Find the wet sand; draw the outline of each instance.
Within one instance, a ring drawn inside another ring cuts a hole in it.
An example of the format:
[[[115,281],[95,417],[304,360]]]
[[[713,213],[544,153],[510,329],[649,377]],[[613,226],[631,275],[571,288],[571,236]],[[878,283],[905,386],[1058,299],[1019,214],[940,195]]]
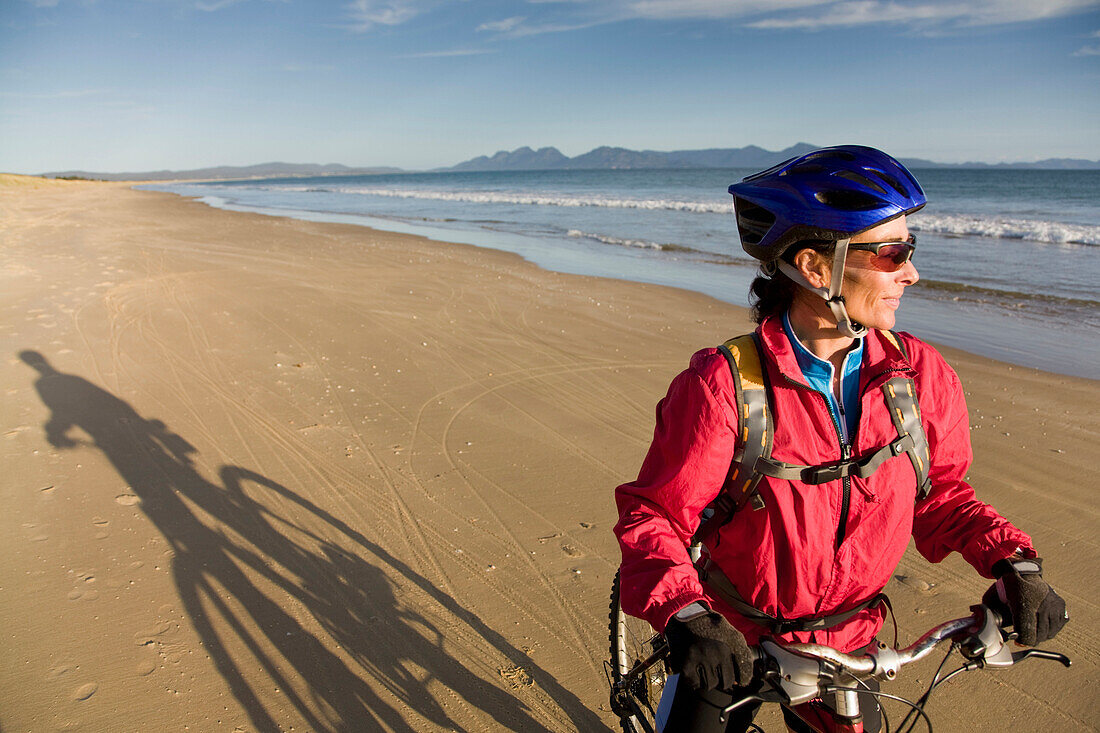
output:
[[[636,473],[652,432],[653,406],[693,351],[750,329],[746,311],[688,291],[545,272],[513,255],[362,228],[220,211],[177,197],[112,184],[47,182],[0,176],[0,352],[3,360],[0,617],[4,632],[0,730],[190,730],[597,731],[613,727],[604,681],[607,593],[618,562],[611,489]],[[1034,536],[1052,584],[1066,597],[1074,620],[1050,647],[1074,658],[1072,669],[1035,661],[1008,671],[962,675],[940,689],[929,707],[937,730],[1092,730],[1099,710],[1096,471],[1100,433],[1100,392],[1096,381],[1057,376],[945,349],[968,389],[976,460],[970,476],[981,496]],[[910,552],[889,589],[904,641],[942,620],[964,614],[988,585],[956,556],[934,567]],[[930,681],[935,661],[885,689],[912,697]]]

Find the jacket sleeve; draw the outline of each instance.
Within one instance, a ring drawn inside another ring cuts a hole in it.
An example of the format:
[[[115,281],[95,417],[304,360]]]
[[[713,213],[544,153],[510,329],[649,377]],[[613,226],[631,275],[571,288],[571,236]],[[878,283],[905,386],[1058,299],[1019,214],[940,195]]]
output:
[[[621,581],[623,610],[650,622],[657,629],[662,631],[669,617],[690,602],[706,599],[687,550],[703,509],[718,495],[726,477],[734,450],[736,415],[717,401],[709,385],[691,367],[674,379],[665,398],[657,405],[655,435],[636,481],[618,487],[615,494],[620,519],[615,529],[622,550]]]
[[[931,562],[939,562],[955,550],[983,576],[992,577],[991,566],[997,561],[1011,555],[1019,548],[1027,557],[1035,556],[1030,537],[1013,525],[992,507],[978,500],[973,489],[964,479],[973,459],[968,414],[961,383],[955,372],[936,353],[929,370],[921,370],[925,375],[920,395],[923,422],[929,443],[931,489],[928,496],[916,503],[913,533],[918,551]]]

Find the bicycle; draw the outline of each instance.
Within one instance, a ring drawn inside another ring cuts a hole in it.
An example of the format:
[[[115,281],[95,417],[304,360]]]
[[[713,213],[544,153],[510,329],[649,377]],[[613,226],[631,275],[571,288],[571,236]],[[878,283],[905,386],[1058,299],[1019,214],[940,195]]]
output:
[[[998,613],[983,604],[971,606],[972,615],[936,625],[910,646],[900,649],[878,642],[865,655],[853,656],[819,644],[793,644],[782,646],[765,638],[757,648],[757,682],[752,691],[723,710],[723,720],[736,708],[757,703],[778,703],[788,708],[797,708],[825,695],[835,695],[837,714],[854,722],[860,719],[858,692],[903,703],[911,708],[896,730],[900,733],[912,731],[921,720],[932,733],[932,723],[924,708],[935,688],[962,672],[983,668],[1005,668],[1030,658],[1049,659],[1070,667],[1070,658],[1058,653],[1032,648],[1013,652],[1008,644],[1017,636],[1006,631]],[[619,576],[617,572],[612,587],[610,610],[611,662],[607,664],[611,693],[611,708],[620,717],[623,733],[656,733],[656,711],[669,672],[665,662],[668,649],[663,637],[642,621],[623,613],[619,600]],[[902,667],[922,659],[944,642],[952,643],[926,691],[916,702],[894,695],[866,689],[862,681],[871,678],[888,681],[896,679]],[[964,665],[941,677],[944,666],[955,650],[963,656]],[[892,730],[883,709],[883,733]]]

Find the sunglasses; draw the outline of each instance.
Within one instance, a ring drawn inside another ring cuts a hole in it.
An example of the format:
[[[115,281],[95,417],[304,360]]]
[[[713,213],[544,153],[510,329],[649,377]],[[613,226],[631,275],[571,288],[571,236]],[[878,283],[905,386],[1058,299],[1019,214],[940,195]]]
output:
[[[869,265],[872,269],[888,272],[894,272],[901,269],[905,264],[911,260],[915,249],[916,239],[915,235],[910,234],[905,241],[878,242],[868,243],[848,243],[848,250],[868,251],[874,254]]]

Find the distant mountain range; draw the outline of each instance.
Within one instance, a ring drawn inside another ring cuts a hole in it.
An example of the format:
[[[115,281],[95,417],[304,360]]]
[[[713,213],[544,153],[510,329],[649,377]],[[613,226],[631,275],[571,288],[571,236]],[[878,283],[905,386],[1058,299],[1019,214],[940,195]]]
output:
[[[487,171],[569,169],[707,168],[737,168],[762,169],[816,149],[821,146],[801,142],[780,151],[769,151],[757,146],[664,152],[656,151],[637,151],[615,147],[599,147],[585,154],[569,158],[553,147],[546,147],[535,150],[525,146],[512,151],[500,151],[490,157],[480,156],[440,171]],[[913,168],[984,168],[1007,169],[1100,169],[1100,160],[1055,158],[1032,162],[990,164],[977,162],[950,164],[915,158],[902,158],[902,163]]]
[[[690,150],[669,152],[649,151],[636,151],[623,148],[603,146],[573,158],[567,157],[554,147],[545,147],[538,150],[522,147],[510,152],[501,150],[491,157],[480,156],[443,170],[452,171],[486,171],[564,169],[626,169],[649,168],[722,168],[735,167],[762,168],[813,150],[819,147],[806,143],[799,143],[786,149],[774,152],[755,146],[725,149]]]
[[[451,167],[434,169],[441,172],[609,169],[698,168],[742,168],[759,170],[821,147],[801,142],[782,150],[772,152],[754,145],[738,148],[719,148],[665,152],[648,150],[636,151],[625,148],[602,146],[570,159],[554,147],[544,147],[537,150],[524,146],[511,151],[500,151],[492,156],[479,156]],[[63,171],[40,174],[52,178],[80,178],[104,180],[208,180],[406,173],[403,169],[391,167],[350,167],[338,164],[298,164],[273,162],[244,167],[226,166],[190,170],[111,173],[80,171]],[[1053,158],[1042,161],[992,164],[977,162],[950,164],[915,158],[901,158],[902,163],[912,168],[1091,170],[1100,169],[1100,160]]]
[[[382,167],[355,168],[337,164],[299,164],[276,162],[247,166],[224,166],[198,169],[174,171],[167,170],[140,172],[108,173],[81,171],[68,171],[45,173],[40,175],[52,178],[81,178],[103,180],[143,181],[148,180],[212,180],[336,175],[356,175],[398,173],[404,172],[400,168]]]

